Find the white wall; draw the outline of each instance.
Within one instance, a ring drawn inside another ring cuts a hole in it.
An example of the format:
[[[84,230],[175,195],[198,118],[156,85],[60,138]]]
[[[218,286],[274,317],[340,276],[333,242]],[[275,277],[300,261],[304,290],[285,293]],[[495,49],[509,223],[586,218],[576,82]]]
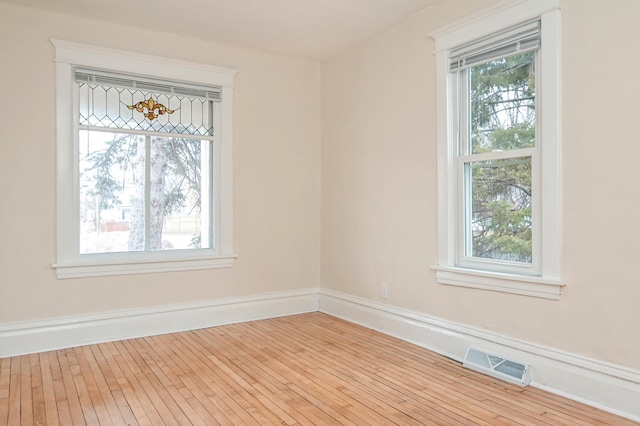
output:
[[[446,1],[323,63],[322,76],[322,287],[366,299],[387,303],[401,309],[491,331],[501,335],[638,370],[640,366],[639,280],[635,265],[640,257],[637,225],[640,214],[637,159],[640,151],[635,125],[640,115],[637,70],[640,64],[640,3],[634,0],[567,0],[562,2],[562,61],[563,229],[563,267],[568,286],[559,302],[501,293],[439,285],[430,266],[437,262],[435,85],[433,43],[428,33],[491,2]],[[387,301],[380,298],[381,281],[389,284]]]
[[[0,160],[0,324],[183,303],[319,287],[320,84],[320,65],[314,62],[200,41],[20,7],[0,4],[0,141],[2,150]],[[236,76],[234,142],[235,247],[239,256],[233,268],[201,271],[63,280],[57,280],[51,264],[55,262],[56,233],[55,220],[55,71],[52,46],[48,39],[53,37],[67,40],[238,69]]]

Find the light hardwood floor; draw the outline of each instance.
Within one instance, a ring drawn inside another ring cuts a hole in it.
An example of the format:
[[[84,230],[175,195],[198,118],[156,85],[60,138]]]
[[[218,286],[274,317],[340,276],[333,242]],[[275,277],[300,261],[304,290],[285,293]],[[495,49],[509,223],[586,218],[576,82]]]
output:
[[[521,388],[463,369],[460,364],[416,346],[320,313],[313,313],[186,332],[94,345],[30,355],[0,359],[0,425],[160,425],[164,424],[225,425],[338,425],[445,425],[452,424],[595,425],[599,424],[622,425],[635,423],[585,405],[529,387]]]

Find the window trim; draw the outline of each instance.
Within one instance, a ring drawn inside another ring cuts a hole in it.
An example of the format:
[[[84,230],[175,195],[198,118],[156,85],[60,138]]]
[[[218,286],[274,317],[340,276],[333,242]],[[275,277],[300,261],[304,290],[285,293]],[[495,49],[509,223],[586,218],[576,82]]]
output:
[[[234,78],[236,70],[88,45],[56,39],[51,39],[55,52],[56,71],[57,205],[57,261],[52,265],[59,279],[66,278],[118,275],[231,267],[236,257],[233,247],[233,165],[232,122]],[[115,72],[221,87],[220,122],[218,141],[219,168],[217,185],[219,205],[217,223],[219,235],[219,246],[214,250],[183,250],[137,253],[79,254],[78,154],[76,149],[77,139],[76,130],[77,112],[72,95],[75,83],[72,67],[85,67],[108,70]]]
[[[517,0],[502,3],[481,13],[451,24],[431,34],[436,44],[437,148],[438,180],[438,265],[432,267],[436,272],[437,283],[559,300],[565,283],[561,273],[561,185],[560,116],[560,13],[558,0]],[[460,210],[455,135],[457,130],[454,117],[456,113],[451,97],[454,74],[449,73],[449,50],[504,29],[535,18],[540,18],[542,35],[539,62],[540,104],[544,105],[538,113],[540,164],[539,214],[540,218],[539,274],[535,276],[513,273],[458,267],[457,258],[459,251],[458,231]]]

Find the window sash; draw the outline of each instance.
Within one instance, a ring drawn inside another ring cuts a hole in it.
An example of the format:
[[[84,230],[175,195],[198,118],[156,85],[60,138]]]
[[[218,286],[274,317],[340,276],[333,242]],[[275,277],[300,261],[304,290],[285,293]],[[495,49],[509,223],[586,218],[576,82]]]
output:
[[[539,192],[539,159],[537,147],[517,150],[458,156],[456,160],[457,191],[458,195],[457,210],[456,266],[474,269],[537,276],[540,271],[540,230],[539,209],[540,205]],[[485,162],[493,160],[503,160],[523,158],[530,158],[531,164],[532,195],[531,200],[532,216],[532,250],[530,263],[479,257],[472,255],[472,243],[473,235],[469,225],[472,217],[472,197],[471,188],[473,183],[471,175],[467,171],[467,164],[475,162]]]
[[[94,251],[82,251],[80,246],[79,255],[83,257],[103,256],[116,254],[155,253],[162,251],[212,251],[216,252],[219,245],[217,223],[218,213],[216,213],[216,173],[217,143],[211,138],[204,138],[198,139],[201,145],[200,156],[200,234],[201,242],[199,248],[178,248],[170,250],[151,249],[151,147],[153,143],[153,138],[158,136],[167,137],[166,135],[159,135],[147,132],[144,136],[144,165],[143,206],[144,236],[143,247],[138,250],[116,250]],[[133,134],[130,132],[123,132],[112,129],[97,128],[100,132],[126,135]],[[77,225],[78,235],[82,237],[82,223],[79,219]],[[178,135],[168,135],[168,137],[176,139],[188,139]],[[82,197],[82,190],[77,194]],[[79,198],[78,202],[80,207],[81,202]]]

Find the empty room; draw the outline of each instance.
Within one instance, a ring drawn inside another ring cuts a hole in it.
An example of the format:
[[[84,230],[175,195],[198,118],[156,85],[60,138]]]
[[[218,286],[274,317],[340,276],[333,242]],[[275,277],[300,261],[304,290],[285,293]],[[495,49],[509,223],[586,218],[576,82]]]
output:
[[[338,425],[546,425],[638,424],[640,420],[640,280],[633,266],[640,257],[640,183],[635,156],[640,154],[635,124],[640,116],[636,70],[640,64],[640,3],[636,0],[188,0],[178,1],[0,0],[0,165],[0,425]]]

